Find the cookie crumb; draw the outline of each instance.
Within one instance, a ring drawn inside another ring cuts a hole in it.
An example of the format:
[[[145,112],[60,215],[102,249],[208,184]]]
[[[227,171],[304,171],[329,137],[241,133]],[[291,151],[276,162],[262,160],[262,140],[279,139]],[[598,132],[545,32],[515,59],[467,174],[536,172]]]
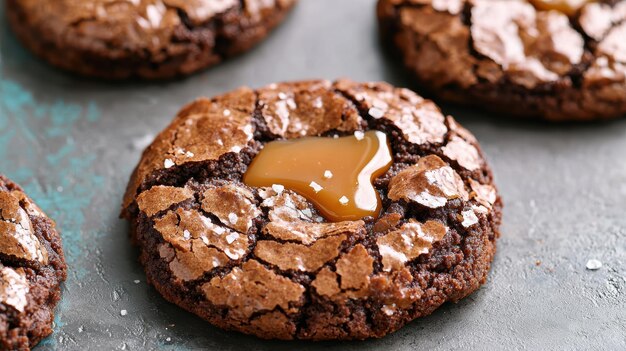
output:
[[[596,259],[589,259],[586,264],[586,269],[589,270],[597,270],[601,268],[602,266],[602,262]]]

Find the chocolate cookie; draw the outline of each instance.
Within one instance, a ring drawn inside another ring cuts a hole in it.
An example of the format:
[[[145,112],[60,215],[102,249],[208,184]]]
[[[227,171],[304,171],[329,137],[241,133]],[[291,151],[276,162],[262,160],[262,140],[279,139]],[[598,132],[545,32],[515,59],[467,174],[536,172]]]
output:
[[[26,46],[38,55],[58,67],[87,76],[109,79],[121,79],[134,76],[144,78],[167,78],[186,75],[215,64],[230,56],[246,51],[264,38],[285,16],[294,4],[295,0],[84,0],[57,0],[44,2],[37,0],[6,0],[7,16],[14,31]]]
[[[51,326],[54,316],[54,309],[60,298],[60,284],[66,279],[66,267],[61,245],[61,240],[53,222],[27,197],[19,186],[0,174],[0,346],[1,350],[28,350],[52,332]]]
[[[415,74],[420,85],[445,100],[464,103],[507,114],[528,117],[540,117],[555,121],[609,119],[626,114],[626,8],[626,1],[605,0],[596,2],[564,0],[558,1],[536,0],[532,1],[514,0],[378,0],[378,15],[382,36],[399,50],[408,69]]]
[[[291,339],[359,339],[384,336],[416,318],[429,314],[445,302],[461,300],[485,282],[494,255],[501,215],[501,202],[476,139],[450,117],[445,117],[433,103],[408,90],[393,87],[385,83],[359,83],[343,80],[335,82],[313,81],[273,84],[255,91],[245,87],[211,99],[201,98],[183,108],[172,122],[145,151],[130,180],[123,204],[122,216],[132,222],[132,237],[138,245],[149,282],[168,300],[220,327],[268,338]],[[333,137],[350,136],[362,139],[367,131],[382,131],[389,142],[394,163],[372,183],[381,199],[382,210],[377,218],[370,216],[355,220],[334,222],[326,221],[308,199],[280,184],[260,188],[245,185],[242,179],[255,157],[273,141],[311,136]]]

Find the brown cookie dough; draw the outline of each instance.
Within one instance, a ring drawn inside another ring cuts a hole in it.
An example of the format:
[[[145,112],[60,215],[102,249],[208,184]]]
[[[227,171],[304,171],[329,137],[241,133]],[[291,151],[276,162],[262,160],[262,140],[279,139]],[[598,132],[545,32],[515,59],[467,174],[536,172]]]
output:
[[[626,9],[626,0],[605,0],[594,2],[566,0],[555,2],[538,0],[378,0],[378,15],[382,36],[399,51],[407,68],[414,73],[419,84],[444,100],[469,104],[506,114],[528,117],[539,117],[554,121],[607,119],[623,116],[626,112]],[[560,10],[545,10],[553,7]]]
[[[149,79],[167,78],[186,75],[215,64],[228,57],[244,52],[259,42],[276,26],[280,23],[294,4],[295,0],[76,0],[41,1],[37,0],[6,0],[6,11],[11,27],[24,44],[39,56],[57,67],[83,75],[107,79],[122,79],[130,77],[139,77]]]
[[[165,298],[224,329],[235,330],[265,338],[296,339],[360,339],[385,336],[416,318],[429,314],[445,302],[461,300],[485,282],[495,252],[502,205],[477,140],[450,117],[445,117],[433,103],[408,90],[393,87],[385,83],[359,83],[343,80],[335,82],[313,81],[273,84],[255,91],[245,87],[211,99],[201,98],[183,108],[172,122],[145,151],[130,180],[124,200],[122,215],[132,222],[132,239],[138,244],[148,279]],[[267,141],[308,136],[341,136],[375,129],[387,134],[395,161],[389,171],[373,182],[384,204],[379,218],[367,217],[353,221],[328,223],[305,198],[279,185],[254,189],[243,184],[242,177],[251,161]]]
[[[51,326],[54,316],[54,309],[60,298],[60,284],[66,279],[66,267],[61,245],[61,240],[53,222],[27,197],[19,186],[0,174],[0,350],[28,350],[52,332]]]

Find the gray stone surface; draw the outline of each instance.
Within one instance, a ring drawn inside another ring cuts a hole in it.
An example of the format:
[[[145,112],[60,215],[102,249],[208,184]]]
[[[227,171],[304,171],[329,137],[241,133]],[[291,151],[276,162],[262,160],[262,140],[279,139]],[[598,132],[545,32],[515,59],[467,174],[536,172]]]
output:
[[[458,304],[447,304],[430,316],[414,322],[382,340],[334,343],[271,342],[224,332],[164,301],[145,281],[144,274],[127,239],[128,225],[117,218],[123,191],[145,141],[163,128],[183,104],[199,96],[212,96],[243,85],[258,87],[278,80],[348,77],[357,80],[385,80],[400,86],[411,86],[410,77],[379,47],[373,0],[302,0],[290,18],[267,41],[253,51],[188,79],[157,83],[109,83],[85,80],[56,71],[27,53],[8,31],[5,18],[0,12],[0,171],[21,183],[61,227],[71,268],[52,336],[45,340],[37,350],[188,350],[344,350],[559,349],[626,350],[626,120],[594,124],[561,125],[509,120],[507,115],[492,115],[452,106],[442,107],[478,136],[497,176],[497,183],[505,202],[504,221],[497,256],[487,285]],[[604,264],[598,271],[586,270],[586,262],[594,257]]]

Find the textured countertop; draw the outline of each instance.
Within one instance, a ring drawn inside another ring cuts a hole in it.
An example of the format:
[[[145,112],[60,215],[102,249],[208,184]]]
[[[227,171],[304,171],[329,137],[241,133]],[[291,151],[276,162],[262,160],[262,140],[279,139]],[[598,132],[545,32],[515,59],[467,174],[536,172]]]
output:
[[[411,87],[410,77],[379,47],[373,0],[302,0],[292,15],[268,40],[250,52],[188,79],[156,83],[107,83],[77,78],[52,69],[24,50],[8,30],[3,13],[0,9],[0,171],[21,184],[42,208],[57,221],[61,230],[70,271],[57,312],[54,334],[41,343],[37,350],[194,350],[318,350],[587,349],[626,350],[626,119],[608,123],[563,125],[511,120],[505,115],[493,115],[452,106],[443,106],[443,111],[454,116],[478,137],[495,173],[505,205],[501,239],[488,284],[459,304],[450,304],[383,339],[362,342],[314,343],[265,341],[219,330],[163,300],[146,282],[128,238],[128,224],[117,218],[123,190],[142,149],[171,119],[182,105],[199,96],[212,96],[246,84],[256,88],[272,82],[295,79],[348,77],[359,81],[384,80],[397,85]],[[584,268],[589,259],[598,259],[604,264],[597,272]]]

